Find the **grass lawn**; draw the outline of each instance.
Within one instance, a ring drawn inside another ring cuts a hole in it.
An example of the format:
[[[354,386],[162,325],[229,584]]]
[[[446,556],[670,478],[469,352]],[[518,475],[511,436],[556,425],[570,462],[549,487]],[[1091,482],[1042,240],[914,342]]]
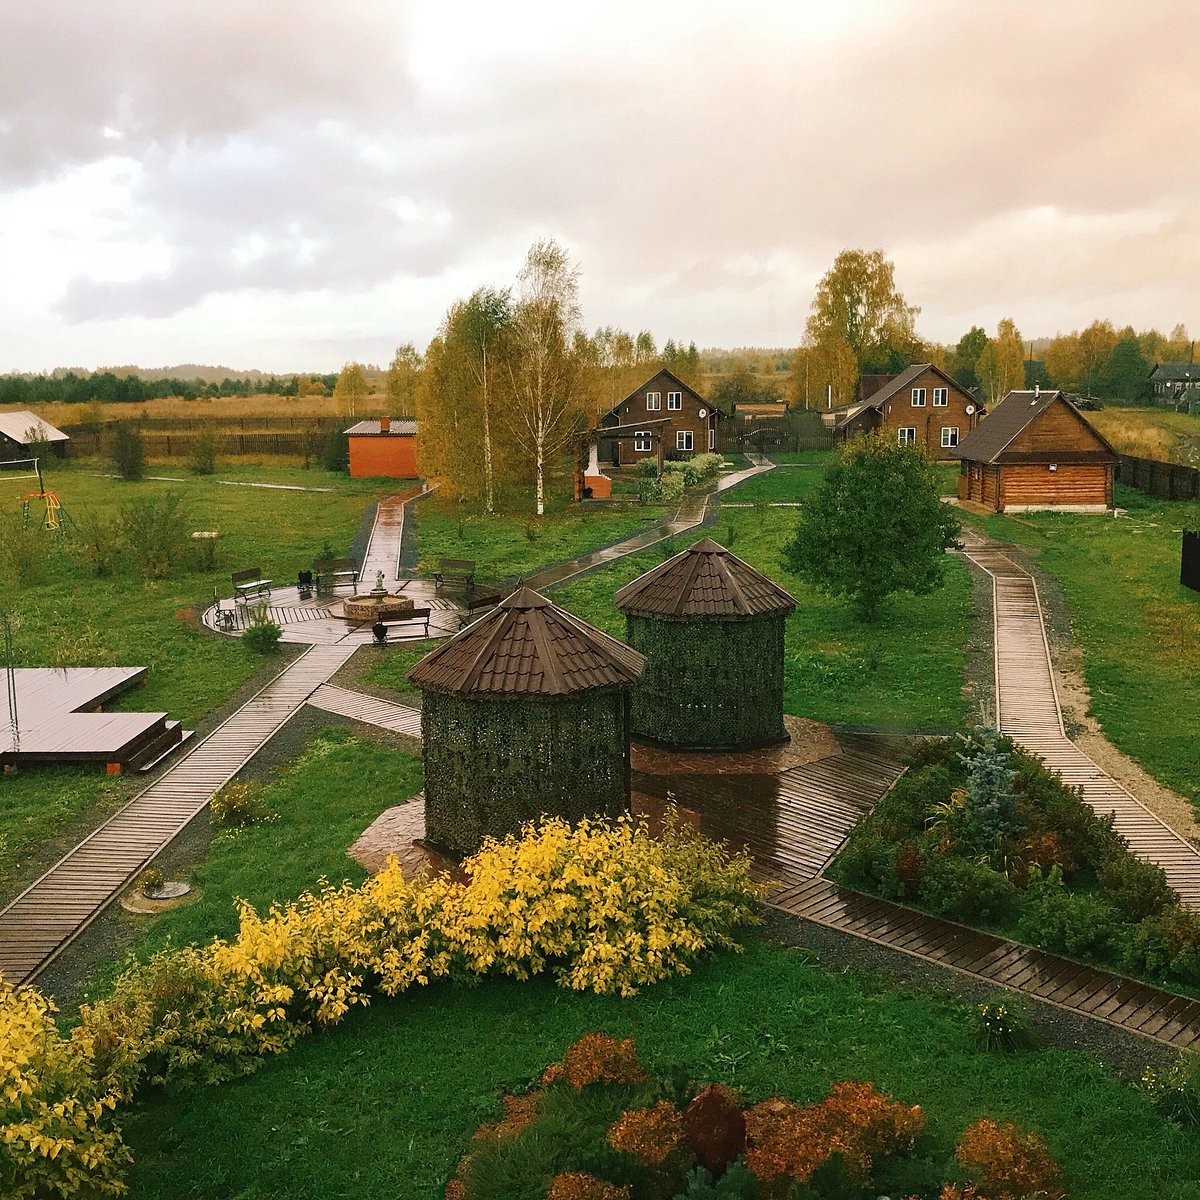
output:
[[[776,451],[769,451],[766,456],[770,460],[780,465],[795,464],[825,465],[832,459],[834,451],[830,450],[805,450],[796,452]]]
[[[418,481],[410,480],[351,478],[346,472],[330,472],[318,465],[305,468],[299,460],[272,456],[268,460],[218,459],[213,472],[207,479],[214,481],[283,484],[306,488],[324,488],[371,497],[391,491],[403,490]],[[146,475],[178,478],[185,483],[205,481],[189,472],[186,458],[150,460],[146,468]],[[69,470],[107,474],[114,472],[108,461],[92,459]]]
[[[148,482],[129,484],[71,469],[51,473],[47,484],[58,492],[65,510],[80,522],[109,514],[130,499],[177,490],[183,494],[195,529],[217,529],[221,534],[217,570],[190,574],[149,582],[132,572],[98,580],[83,558],[78,535],[35,534],[44,553],[17,576],[8,566],[0,605],[17,609],[22,620],[15,639],[19,665],[144,665],[150,668],[146,687],[125,698],[119,706],[144,711],[165,711],[190,726],[220,705],[264,665],[262,658],[247,651],[237,640],[217,637],[194,627],[191,609],[196,602],[210,600],[216,588],[228,595],[230,570],[259,564],[276,581],[294,579],[297,570],[319,555],[325,541],[345,553],[369,499],[360,491],[328,494],[220,486],[216,477],[191,477],[179,485]],[[114,782],[92,769],[34,770],[0,781],[0,879],[32,845],[54,836],[76,816],[114,794]],[[11,488],[0,501],[18,511],[19,493]],[[137,780],[117,784],[125,795]]]
[[[1070,610],[1073,638],[1083,651],[1084,673],[1092,695],[1092,711],[1110,740],[1168,786],[1200,805],[1200,739],[1196,735],[1196,713],[1200,711],[1200,596],[1179,585],[1181,529],[1200,527],[1200,505],[1157,501],[1131,489],[1119,488],[1117,503],[1128,510],[1127,518],[1048,513],[978,519],[994,537],[1028,546],[1036,562],[1058,580]]]
[[[614,636],[624,636],[624,619],[611,602],[615,590],[702,536],[711,536],[788,589],[799,603],[787,623],[784,706],[788,712],[832,723],[863,723],[899,729],[960,726],[967,713],[962,691],[970,617],[970,581],[967,569],[956,557],[946,560],[946,584],[931,597],[893,596],[878,624],[865,625],[855,620],[845,604],[801,582],[784,567],[780,554],[797,520],[793,509],[761,507],[750,509],[723,508],[719,525],[675,538],[669,547],[651,549],[567,584],[551,593],[555,600]],[[763,502],[799,499],[816,485],[820,472],[782,469],[757,476],[723,495],[726,500]]]
[[[500,1093],[525,1087],[576,1038],[593,1029],[634,1038],[648,1067],[665,1073],[678,1066],[693,1079],[731,1083],[751,1099],[782,1093],[800,1101],[818,1099],[838,1078],[869,1079],[904,1102],[923,1106],[940,1153],[947,1158],[962,1127],[985,1114],[1039,1130],[1060,1162],[1071,1200],[1191,1200],[1200,1171],[1200,1140],[1157,1116],[1139,1093],[1115,1080],[1094,1057],[1051,1049],[1011,1058],[974,1049],[963,1008],[861,973],[827,973],[809,955],[752,935],[743,955],[728,954],[702,965],[691,977],[656,985],[631,1001],[565,992],[540,979],[527,983],[489,981],[474,989],[442,985],[358,1010],[331,1033],[306,1041],[247,1079],[230,1084],[148,1096],[125,1125],[135,1162],[130,1193],[134,1200],[238,1197],[242,1200],[427,1200],[438,1195],[481,1121],[498,1119]]]
[[[1118,451],[1129,455],[1175,462],[1200,467],[1200,415],[1182,413],[1160,407],[1144,408],[1110,407],[1102,410],[1086,413],[1087,417]]]
[[[434,571],[439,557],[474,559],[479,577],[499,580],[519,576],[598,548],[643,530],[650,521],[659,519],[665,510],[654,506],[633,506],[610,509],[585,509],[572,505],[539,519],[528,515],[486,514],[464,505],[429,499],[416,506],[421,568]]]

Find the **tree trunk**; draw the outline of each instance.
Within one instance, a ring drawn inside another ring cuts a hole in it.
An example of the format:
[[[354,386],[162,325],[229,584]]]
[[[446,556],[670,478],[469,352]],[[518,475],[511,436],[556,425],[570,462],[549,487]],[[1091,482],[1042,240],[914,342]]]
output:
[[[486,344],[482,349],[482,399],[484,446],[485,502],[486,511],[490,514],[494,512],[494,496],[492,450],[490,431],[490,412],[487,377],[487,363]]]
[[[540,517],[544,515],[544,479],[543,440],[539,435],[536,446],[536,514]]]

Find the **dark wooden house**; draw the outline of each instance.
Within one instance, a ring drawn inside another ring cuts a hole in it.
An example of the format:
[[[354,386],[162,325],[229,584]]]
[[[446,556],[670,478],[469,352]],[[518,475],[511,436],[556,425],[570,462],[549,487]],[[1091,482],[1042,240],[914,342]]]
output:
[[[997,512],[1045,509],[1079,512],[1102,512],[1112,508],[1114,471],[1119,459],[1111,445],[1058,390],[1011,391],[954,452],[961,462],[958,496]]]
[[[586,816],[616,816],[627,810],[629,799],[629,692],[644,668],[642,655],[529,589],[522,587],[488,614],[427,655],[407,675],[422,691],[422,725],[427,840],[462,855],[475,852],[487,836],[501,838],[546,813],[575,822]]]
[[[658,426],[665,457],[686,459],[694,454],[715,450],[719,417],[718,410],[700,394],[664,368],[601,417],[600,427],[635,427],[641,420],[659,422],[666,418],[667,424]],[[606,465],[629,466],[658,453],[657,437],[647,428],[642,436],[618,439],[606,439],[600,443],[600,458]]]
[[[890,377],[872,375],[864,377],[859,386],[869,394],[855,403],[823,414],[839,437],[846,438],[884,428],[890,430],[901,443],[921,445],[933,459],[951,460],[954,456],[954,449],[980,420],[978,400],[945,372],[931,364],[914,364],[905,371]]]

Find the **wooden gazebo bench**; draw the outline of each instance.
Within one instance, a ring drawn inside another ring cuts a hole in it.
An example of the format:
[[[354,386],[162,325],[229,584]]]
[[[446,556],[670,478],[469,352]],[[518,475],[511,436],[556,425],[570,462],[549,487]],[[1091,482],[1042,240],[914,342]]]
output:
[[[357,582],[359,573],[352,560],[347,558],[314,559],[312,566],[316,581],[316,589],[319,594],[332,590],[340,584],[347,584],[354,586]]]
[[[469,595],[474,591],[476,564],[475,560],[464,560],[452,558],[440,558],[437,570],[434,575],[435,592],[446,586],[461,586]]]
[[[273,581],[265,577],[260,566],[232,572],[231,577],[235,599],[246,600],[255,595],[264,595],[269,598]]]

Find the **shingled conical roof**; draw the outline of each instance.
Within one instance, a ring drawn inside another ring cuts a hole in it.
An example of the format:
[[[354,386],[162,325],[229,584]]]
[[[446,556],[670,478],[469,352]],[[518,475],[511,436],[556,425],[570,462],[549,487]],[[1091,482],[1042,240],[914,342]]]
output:
[[[622,588],[614,595],[617,607],[630,614],[679,618],[750,617],[789,612],[797,606],[793,597],[767,577],[710,538],[705,538]]]
[[[631,685],[640,677],[645,657],[528,588],[521,588],[499,604],[497,608],[430,653],[409,671],[407,678],[416,685],[460,694],[564,696],[599,688]]]

